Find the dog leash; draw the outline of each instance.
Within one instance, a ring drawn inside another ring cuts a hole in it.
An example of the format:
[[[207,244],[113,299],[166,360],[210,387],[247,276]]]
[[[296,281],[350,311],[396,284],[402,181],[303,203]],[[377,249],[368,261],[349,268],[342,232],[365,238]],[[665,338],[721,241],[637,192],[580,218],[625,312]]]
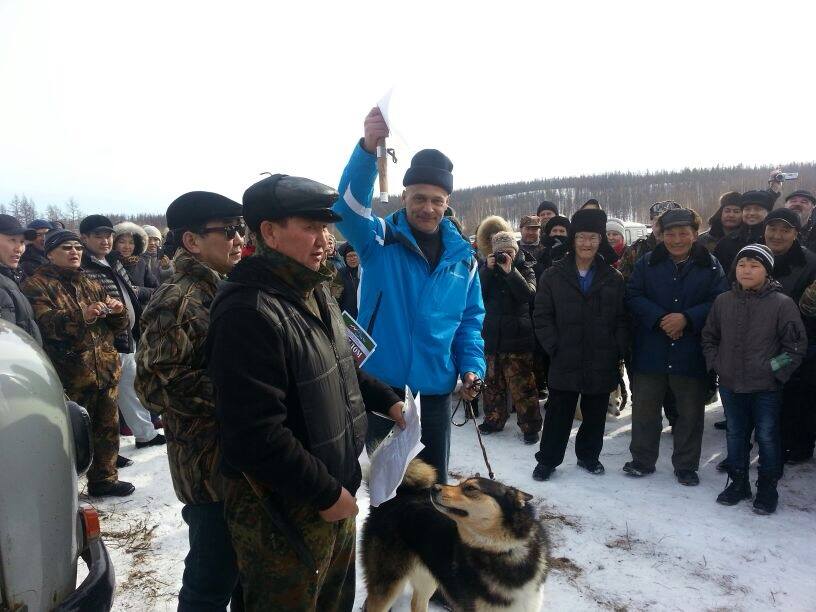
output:
[[[460,398],[451,416],[451,424],[457,427],[463,427],[469,420],[473,421],[485,464],[487,468],[490,479],[495,481],[495,475],[489,462],[486,451],[477,422],[473,406],[472,400],[467,400],[460,396]],[[485,384],[483,380],[477,378],[473,381],[472,386],[476,391],[475,399],[481,395]],[[454,418],[459,409],[464,403],[465,420],[461,423],[455,422]]]

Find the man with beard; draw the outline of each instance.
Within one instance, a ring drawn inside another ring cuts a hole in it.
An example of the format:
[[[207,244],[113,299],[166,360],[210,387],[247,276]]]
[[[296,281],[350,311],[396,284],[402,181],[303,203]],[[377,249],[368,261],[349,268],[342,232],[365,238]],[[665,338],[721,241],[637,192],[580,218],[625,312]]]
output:
[[[802,225],[799,237],[800,243],[811,251],[816,251],[816,230],[814,230],[814,209],[816,209],[816,195],[809,191],[805,190],[797,190],[788,195],[785,199],[785,207],[797,213],[800,217]]]

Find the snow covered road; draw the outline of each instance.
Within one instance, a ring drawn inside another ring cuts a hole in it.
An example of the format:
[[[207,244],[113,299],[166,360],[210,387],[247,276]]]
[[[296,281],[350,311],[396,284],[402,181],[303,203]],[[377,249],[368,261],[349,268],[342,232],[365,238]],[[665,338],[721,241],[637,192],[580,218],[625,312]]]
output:
[[[636,481],[622,474],[621,467],[628,458],[630,411],[607,423],[607,435],[601,459],[608,473],[599,477],[576,468],[572,435],[565,462],[547,483],[532,480],[535,447],[524,446],[516,425],[509,423],[503,432],[484,438],[496,478],[533,494],[552,539],[552,571],[545,585],[545,610],[816,610],[814,571],[816,564],[816,461],[788,468],[780,487],[780,506],[776,514],[765,518],[754,514],[748,501],[732,508],[714,503],[727,478],[713,469],[724,451],[725,435],[712,426],[723,415],[720,405],[708,406],[699,487],[689,488],[676,484],[670,464],[671,436],[666,429],[656,474]],[[96,503],[103,516],[102,528],[118,575],[115,610],[175,610],[188,534],[171,484],[164,447],[135,451],[131,437],[121,451],[135,460],[134,466],[122,470],[121,477],[136,484],[136,493],[129,499]],[[453,428],[450,470],[456,475],[487,474],[472,422],[462,428]],[[359,526],[369,507],[365,490],[361,488]],[[366,597],[360,574],[356,610]],[[404,595],[394,610],[408,610],[409,597]]]

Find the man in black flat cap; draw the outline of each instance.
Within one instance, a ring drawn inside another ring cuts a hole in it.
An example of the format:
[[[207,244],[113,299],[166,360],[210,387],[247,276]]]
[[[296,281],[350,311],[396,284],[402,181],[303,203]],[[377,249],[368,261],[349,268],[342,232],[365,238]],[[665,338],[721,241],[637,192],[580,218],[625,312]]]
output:
[[[251,186],[243,195],[243,216],[258,240],[255,254],[237,264],[219,290],[211,309],[211,321],[207,342],[208,372],[214,386],[225,477],[225,514],[236,555],[247,610],[352,610],[355,592],[355,519],[358,509],[354,495],[362,479],[358,460],[366,433],[366,406],[377,409],[403,425],[402,404],[390,388],[357,370],[346,336],[342,315],[326,283],[332,276],[324,261],[329,238],[328,225],[341,217],[330,209],[338,195],[334,189],[308,179],[275,174]]]
[[[14,216],[0,214],[0,317],[20,327],[30,335],[42,346],[42,339],[36,323],[33,311],[28,301],[20,290],[21,275],[19,269],[22,256],[26,247],[24,235],[27,231]]]
[[[189,528],[190,549],[186,558],[178,609],[182,612],[200,610],[225,611],[238,581],[238,567],[224,515],[223,477],[219,471],[218,430],[211,380],[205,366],[205,344],[210,318],[210,308],[220,282],[240,260],[245,232],[241,204],[215,193],[198,191],[184,194],[171,203],[166,213],[167,223],[180,247],[173,260],[175,272],[153,295],[141,318],[142,333],[136,356],[137,369],[136,390],[142,402],[163,418],[171,475],[176,495],[183,504],[182,515]]]

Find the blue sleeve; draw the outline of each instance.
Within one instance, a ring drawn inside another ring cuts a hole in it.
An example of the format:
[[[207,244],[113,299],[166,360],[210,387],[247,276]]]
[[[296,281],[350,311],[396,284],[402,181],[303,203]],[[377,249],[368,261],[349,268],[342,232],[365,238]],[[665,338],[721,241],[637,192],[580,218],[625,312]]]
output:
[[[705,301],[690,308],[682,313],[691,321],[692,328],[688,331],[700,333],[704,327],[709,313],[714,302],[718,295],[725,292],[728,289],[725,275],[721,266],[715,259],[714,261],[713,272],[709,283],[708,294]]]
[[[645,278],[649,257],[641,257],[636,263],[626,288],[626,304],[631,313],[635,324],[649,330],[654,330],[658,323],[668,312],[662,307],[654,302],[646,296],[646,287]]]
[[[481,333],[485,314],[480,281],[475,262],[474,262],[472,275],[468,290],[467,300],[462,319],[454,336],[452,348],[454,361],[460,376],[472,371],[478,378],[484,378],[486,367],[484,355],[484,341]]]
[[[382,246],[385,233],[385,222],[373,214],[372,205],[374,182],[377,175],[376,157],[366,152],[358,142],[343,172],[338,189],[340,196],[332,208],[344,219],[335,225],[358,253],[362,262],[366,261],[374,252],[378,244]]]

